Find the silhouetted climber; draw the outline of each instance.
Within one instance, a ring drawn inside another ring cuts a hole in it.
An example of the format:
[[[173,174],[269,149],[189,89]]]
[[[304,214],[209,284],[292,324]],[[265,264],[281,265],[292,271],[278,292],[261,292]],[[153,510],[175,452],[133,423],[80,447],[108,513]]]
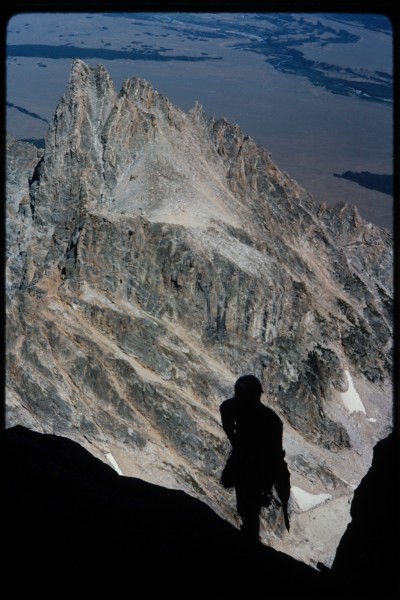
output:
[[[241,530],[249,540],[259,540],[259,517],[262,506],[268,506],[272,497],[272,489],[274,485],[282,504],[286,527],[289,532],[289,521],[287,508],[290,492],[290,477],[282,444],[283,425],[281,420],[275,412],[261,403],[262,385],[254,375],[244,375],[235,382],[235,396],[223,402],[220,406],[222,426],[233,447],[221,477],[221,483],[227,488],[235,487],[237,508],[238,513],[242,520]]]

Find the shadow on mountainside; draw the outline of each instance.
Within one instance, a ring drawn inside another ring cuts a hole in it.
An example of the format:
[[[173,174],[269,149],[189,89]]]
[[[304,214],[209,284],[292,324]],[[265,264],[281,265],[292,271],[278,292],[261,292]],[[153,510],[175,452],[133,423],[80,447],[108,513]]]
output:
[[[262,595],[318,595],[330,589],[336,580],[331,571],[321,573],[281,553],[260,544],[249,546],[244,543],[239,531],[219,517],[205,504],[181,491],[171,490],[136,479],[120,476],[110,467],[94,457],[77,443],[62,437],[40,434],[18,426],[5,431],[6,468],[7,488],[3,536],[6,553],[3,583],[3,591],[11,595],[116,595],[158,594],[175,596]],[[364,573],[369,591],[380,573],[375,571],[373,575]],[[360,576],[368,562],[363,560],[358,571]],[[344,575],[346,570],[337,565],[338,574]],[[339,575],[337,590],[343,579]],[[375,563],[375,568],[380,569],[382,565]]]

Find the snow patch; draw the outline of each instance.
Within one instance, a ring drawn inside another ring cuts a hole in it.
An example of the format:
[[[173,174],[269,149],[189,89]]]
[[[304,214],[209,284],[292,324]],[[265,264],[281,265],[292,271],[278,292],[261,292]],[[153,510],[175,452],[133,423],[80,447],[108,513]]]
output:
[[[119,475],[123,475],[123,473],[120,468],[118,464],[111,453],[108,453],[105,455],[111,465]]]
[[[354,386],[352,378],[348,370],[344,370],[349,384],[347,391],[341,394],[343,403],[346,408],[350,413],[357,412],[362,412],[366,414],[365,408],[357,391]]]
[[[331,495],[322,493],[320,494],[312,494],[296,486],[291,486],[291,492],[300,510],[303,512],[307,511],[325,502],[331,498]]]

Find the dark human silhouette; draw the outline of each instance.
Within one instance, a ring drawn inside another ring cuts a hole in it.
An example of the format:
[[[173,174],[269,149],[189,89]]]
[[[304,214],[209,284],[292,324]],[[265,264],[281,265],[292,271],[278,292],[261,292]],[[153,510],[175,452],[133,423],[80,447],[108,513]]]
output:
[[[271,500],[274,485],[282,504],[286,527],[289,532],[288,502],[290,491],[290,477],[282,444],[283,425],[281,420],[275,412],[261,403],[262,385],[254,375],[244,375],[235,382],[235,396],[223,402],[220,406],[222,426],[232,446],[231,452],[221,477],[221,483],[227,488],[235,487],[237,511],[242,520],[241,531],[249,541],[259,541],[259,517],[262,506],[268,506]]]

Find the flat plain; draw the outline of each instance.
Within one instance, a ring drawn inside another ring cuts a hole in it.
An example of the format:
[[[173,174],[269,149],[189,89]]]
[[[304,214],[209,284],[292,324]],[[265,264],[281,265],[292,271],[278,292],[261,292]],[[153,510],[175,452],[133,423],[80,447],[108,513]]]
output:
[[[92,65],[103,63],[119,89],[126,78],[141,76],[183,110],[189,110],[197,100],[209,116],[222,117],[240,125],[245,132],[270,151],[276,164],[312,194],[316,203],[334,204],[343,201],[356,205],[364,219],[392,229],[393,198],[388,195],[334,175],[348,171],[391,176],[393,168],[392,35],[389,22],[383,17],[377,20],[373,15],[361,15],[358,20],[350,19],[351,15],[251,13],[247,14],[133,13],[34,13],[16,15],[8,24],[7,88],[7,131],[19,139],[33,139],[38,144],[45,138],[49,121],[66,87],[72,60],[77,57]]]

